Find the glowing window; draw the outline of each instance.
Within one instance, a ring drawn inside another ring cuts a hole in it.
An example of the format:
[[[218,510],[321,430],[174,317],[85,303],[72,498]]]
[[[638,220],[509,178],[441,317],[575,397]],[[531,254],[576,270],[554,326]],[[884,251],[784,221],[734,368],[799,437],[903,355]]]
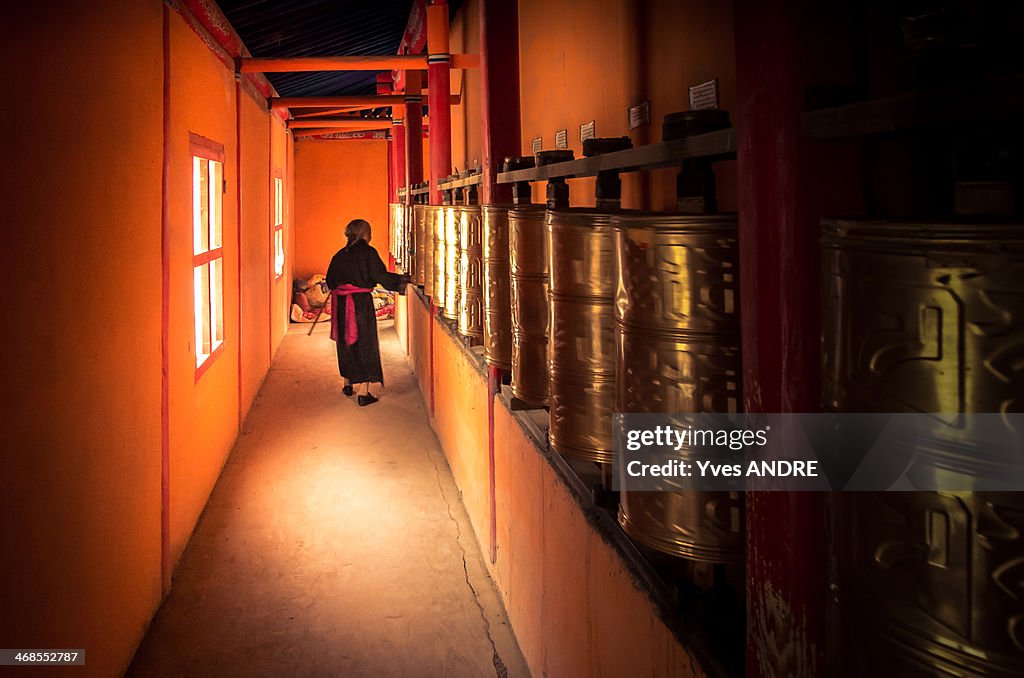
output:
[[[223,230],[223,195],[224,191],[223,166],[223,146],[192,134],[191,143],[192,163],[193,263],[196,379],[221,351],[224,341]]]
[[[284,240],[284,183],[277,169],[274,181],[274,202],[273,229],[274,251],[274,268],[275,278],[281,277],[284,272],[285,261]]]

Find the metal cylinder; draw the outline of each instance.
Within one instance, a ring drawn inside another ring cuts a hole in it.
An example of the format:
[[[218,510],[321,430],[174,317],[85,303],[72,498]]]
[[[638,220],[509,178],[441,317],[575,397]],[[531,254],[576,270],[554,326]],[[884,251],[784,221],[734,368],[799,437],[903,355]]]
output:
[[[599,463],[612,463],[612,416],[616,406],[615,372],[616,349],[614,315],[615,274],[614,231],[609,213],[586,209],[548,210],[546,218],[550,280],[549,326],[550,330],[549,361],[550,416],[549,439],[552,448],[562,455]]]
[[[447,206],[433,206],[434,214],[434,247],[433,270],[433,304],[440,309],[444,308],[446,293],[445,287],[447,274],[445,267],[447,258],[446,245],[446,212]]]
[[[403,239],[403,270],[410,275],[415,275],[414,243],[415,231],[415,205],[411,203],[406,206]]]
[[[398,226],[399,218],[398,213],[400,206],[398,203],[389,203],[388,238],[388,251],[391,257],[397,259]]]
[[[508,206],[494,205],[483,205],[482,210],[483,280],[484,295],[483,332],[484,360],[487,364],[504,370],[512,370],[511,293],[509,250],[509,235]]]
[[[738,313],[738,269],[737,222],[735,215],[690,216],[674,214],[626,214],[615,217],[617,274],[615,305],[617,353],[617,409],[622,412],[728,413],[741,411],[741,371]],[[623,492],[620,498],[619,523],[633,539],[653,549],[702,563],[740,564],[744,559],[745,523],[744,497],[737,492]]]
[[[459,223],[461,206],[445,205],[443,209],[445,225],[445,299],[443,315],[447,319],[457,321],[459,313],[459,280],[461,256],[459,234]]]
[[[934,413],[1019,412],[1024,404],[1023,335],[1019,321],[1024,315],[1024,225],[907,223],[826,220],[823,225],[823,402],[825,409],[844,412],[919,412]],[[843,492],[830,496],[833,543],[831,583],[838,674],[1024,676],[1024,610],[1021,568],[1024,564],[1024,493],[974,492]],[[929,440],[927,445],[943,445],[943,454],[971,457],[970,431],[950,426],[948,440]]]
[[[549,402],[549,381],[547,369],[548,337],[548,257],[545,230],[545,209],[538,205],[524,205],[509,209],[509,223],[512,347],[512,394],[524,403],[545,408]]]
[[[460,258],[459,291],[459,307],[458,330],[459,334],[479,342],[483,340],[483,256],[481,210],[480,205],[468,205],[458,209],[459,226]]]
[[[424,277],[425,255],[424,245],[426,238],[425,231],[427,206],[422,204],[418,204],[413,207],[415,229],[412,246],[414,253],[412,258],[414,263],[412,278],[414,284],[422,286],[424,283]]]
[[[422,243],[423,257],[423,268],[422,275],[424,294],[429,297],[434,297],[434,252],[435,250],[434,239],[435,220],[437,211],[437,207],[424,204],[424,239]]]

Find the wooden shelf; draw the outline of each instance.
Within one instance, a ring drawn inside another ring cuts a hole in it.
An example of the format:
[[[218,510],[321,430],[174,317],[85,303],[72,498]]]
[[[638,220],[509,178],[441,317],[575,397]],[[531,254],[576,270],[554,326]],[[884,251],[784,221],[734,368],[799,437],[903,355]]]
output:
[[[801,125],[803,136],[816,140],[840,139],[905,131],[930,127],[945,127],[966,123],[985,124],[996,118],[1006,118],[1024,113],[1024,76],[1012,76],[986,79],[956,87],[926,91],[920,91],[807,112],[802,115]]]
[[[460,178],[448,181],[439,181],[438,186],[439,190],[446,190],[476,185],[480,185],[482,182],[482,173],[476,173],[464,178]]]
[[[429,187],[423,187],[411,189],[410,194],[414,196],[423,195],[429,193]]]
[[[730,128],[677,140],[648,145],[539,167],[499,173],[496,181],[503,184],[527,181],[540,181],[561,177],[579,177],[594,176],[603,171],[613,170],[623,172],[628,172],[680,165],[685,159],[704,158],[712,160],[733,159],[736,151],[735,131]]]

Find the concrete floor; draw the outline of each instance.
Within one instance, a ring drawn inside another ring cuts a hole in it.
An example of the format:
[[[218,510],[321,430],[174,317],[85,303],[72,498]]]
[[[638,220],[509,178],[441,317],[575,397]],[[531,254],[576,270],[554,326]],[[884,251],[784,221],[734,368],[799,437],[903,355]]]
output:
[[[307,338],[307,327],[293,326],[287,334],[174,577],[170,595],[160,609],[129,670],[129,676],[528,676],[526,666],[489,577],[442,451],[429,424],[425,405],[390,322],[379,327],[386,387],[378,404],[363,408],[341,394],[334,349],[324,324]]]

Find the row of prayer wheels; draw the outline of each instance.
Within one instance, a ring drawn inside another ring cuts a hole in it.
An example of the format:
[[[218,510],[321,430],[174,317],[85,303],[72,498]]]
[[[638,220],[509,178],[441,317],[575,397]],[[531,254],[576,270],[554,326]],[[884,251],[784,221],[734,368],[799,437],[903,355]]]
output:
[[[604,464],[612,461],[612,412],[736,412],[742,407],[737,220],[731,215],[651,214],[521,205],[413,207],[416,281],[466,336],[482,340],[486,363],[512,372],[512,395],[530,405],[550,408],[550,444],[561,456]],[[1019,225],[919,224],[829,220],[823,224],[823,406],[838,412],[1020,412],[1024,407],[1024,227]],[[828,501],[833,543],[830,577],[840,672],[858,676],[886,666],[903,674],[1024,675],[1024,495],[1015,492],[835,492]],[[700,563],[743,563],[745,507],[741,493],[681,492],[622,492],[618,516],[623,529],[639,544]]]
[[[482,342],[484,321],[483,286],[483,247],[482,210],[479,205],[468,204],[432,206],[424,204],[392,206],[394,219],[398,226],[393,228],[394,238],[398,243],[396,259],[411,277],[413,283],[423,288],[443,317],[456,323],[460,334],[477,343]],[[465,200],[460,191],[459,200]]]
[[[612,412],[706,411],[737,412],[740,404],[735,216],[648,214],[577,209],[551,210],[535,204],[485,205],[448,204],[439,206],[413,205],[410,214],[414,244],[410,267],[413,279],[466,339],[483,344],[485,363],[512,372],[512,394],[529,406],[550,407],[550,444],[558,454],[604,465],[612,463]],[[634,493],[623,495],[619,521],[636,541],[670,554],[706,563],[743,563],[743,500],[733,493]]]

